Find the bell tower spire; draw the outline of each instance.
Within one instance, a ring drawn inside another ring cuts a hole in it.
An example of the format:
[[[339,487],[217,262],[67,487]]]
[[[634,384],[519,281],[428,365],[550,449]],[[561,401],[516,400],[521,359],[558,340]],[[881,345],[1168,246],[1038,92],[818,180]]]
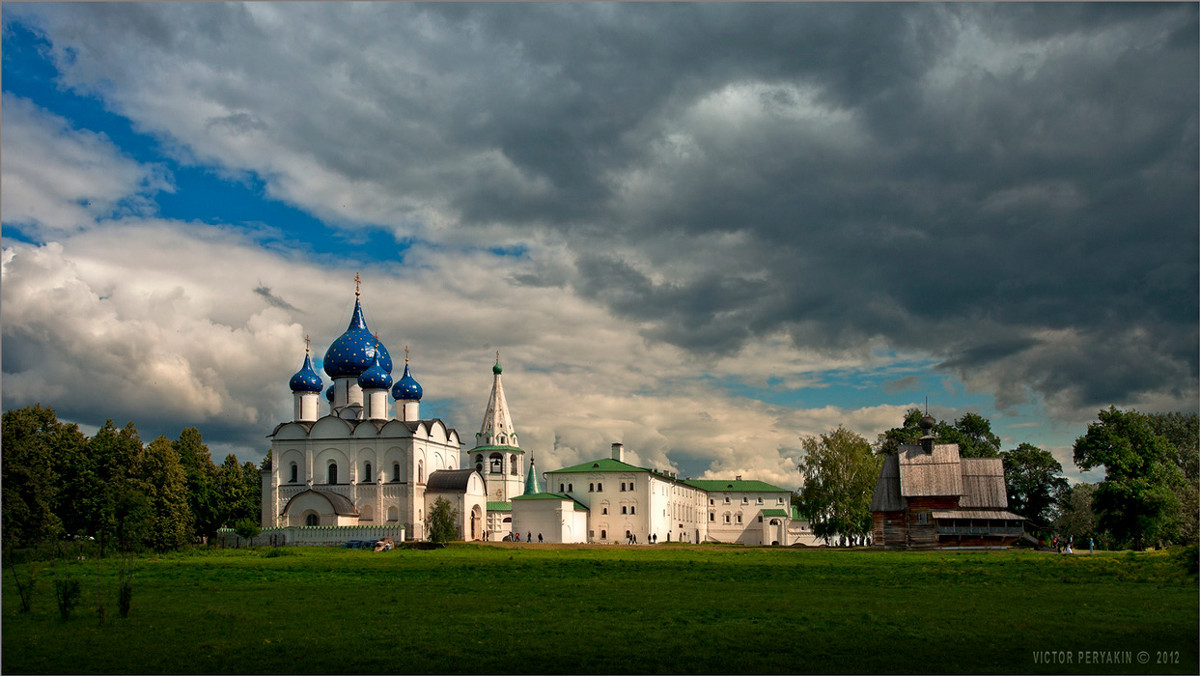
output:
[[[525,488],[526,471],[524,457],[525,451],[520,448],[518,435],[514,427],[502,384],[502,369],[497,351],[493,368],[493,384],[480,430],[476,435],[475,447],[465,452],[466,458],[464,465],[474,467],[483,475],[487,488],[488,500],[492,502],[506,502],[522,494]]]

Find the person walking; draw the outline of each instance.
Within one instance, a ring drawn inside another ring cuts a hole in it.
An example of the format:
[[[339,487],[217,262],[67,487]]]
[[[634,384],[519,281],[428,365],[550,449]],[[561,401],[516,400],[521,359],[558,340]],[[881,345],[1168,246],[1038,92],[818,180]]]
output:
[[[1089,554],[1094,554],[1094,538],[1090,537],[1089,540]]]
[[[527,543],[530,543],[532,535],[530,530],[530,532],[527,532]]]
[[[542,533],[539,533],[538,539],[539,543],[543,543],[543,537]]]

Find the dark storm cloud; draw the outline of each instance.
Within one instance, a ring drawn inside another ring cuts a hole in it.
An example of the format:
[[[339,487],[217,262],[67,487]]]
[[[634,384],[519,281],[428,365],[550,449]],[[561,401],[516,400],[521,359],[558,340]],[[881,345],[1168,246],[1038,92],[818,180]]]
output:
[[[576,269],[524,277],[562,284],[646,325],[646,334],[703,353],[729,353],[754,337],[783,329],[805,348],[854,350],[877,338],[896,349],[924,351],[1004,405],[1016,404],[1033,388],[1062,416],[1106,404],[1196,391],[1198,301],[1198,24],[1195,4],[603,4],[205,5],[99,5],[73,10],[110,26],[103,43],[59,29],[58,39],[103,55],[124,31],[142,52],[72,66],[76,78],[135,80],[138,60],[202,60],[223,76],[200,92],[233,113],[237,134],[259,133],[349,180],[453,215],[456,236],[505,228],[511,243],[537,231],[574,252]],[[244,162],[263,173],[286,175],[293,168]]]
[[[270,287],[261,284],[252,291],[265,300],[272,306],[295,312],[304,312],[273,293]]]

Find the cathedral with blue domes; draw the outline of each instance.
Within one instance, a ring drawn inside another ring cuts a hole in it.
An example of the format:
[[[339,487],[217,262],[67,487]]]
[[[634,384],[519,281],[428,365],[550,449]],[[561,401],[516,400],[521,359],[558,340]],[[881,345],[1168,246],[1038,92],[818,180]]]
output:
[[[402,526],[409,539],[425,538],[425,516],[439,497],[448,500],[459,513],[459,531],[465,539],[482,539],[486,515],[487,484],[480,472],[466,463],[458,433],[438,418],[421,419],[419,406],[424,391],[411,372],[406,348],[403,375],[393,383],[393,361],[385,345],[368,328],[362,308],[360,289],[356,288],[354,309],[347,329],[329,347],[320,366],[333,383],[326,390],[307,349],[301,369],[288,381],[294,399],[293,420],[279,424],[270,435],[272,464],[263,474],[262,526],[268,528],[291,526]],[[326,403],[319,401],[324,390]]]
[[[499,353],[492,368],[492,389],[474,446],[466,450],[456,431],[437,418],[421,419],[419,407],[424,391],[411,372],[407,347],[402,377],[393,381],[393,360],[380,338],[367,328],[356,278],[355,304],[348,327],[327,349],[320,365],[332,382],[327,389],[306,348],[302,366],[288,382],[294,398],[293,420],[279,424],[270,435],[272,463],[262,473],[262,523],[264,532],[299,531],[313,543],[329,544],[354,538],[354,533],[330,526],[387,530],[407,539],[426,539],[426,516],[438,499],[447,499],[457,512],[459,536],[466,540],[532,538],[536,532],[539,541],[600,543],[676,541],[757,544],[816,544],[813,534],[791,506],[789,491],[757,480],[680,480],[674,473],[627,464],[622,443],[613,443],[611,457],[549,471],[539,477],[519,443],[502,385]]]

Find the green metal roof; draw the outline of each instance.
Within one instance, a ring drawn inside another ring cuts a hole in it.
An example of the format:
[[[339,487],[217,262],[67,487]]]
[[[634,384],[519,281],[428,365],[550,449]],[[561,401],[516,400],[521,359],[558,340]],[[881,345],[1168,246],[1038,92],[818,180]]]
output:
[[[761,481],[753,480],[710,480],[686,479],[684,483],[709,492],[735,491],[746,492],[788,492],[787,490]]]
[[[485,446],[477,446],[469,450],[469,452],[483,452],[496,451],[498,450],[507,452],[524,454],[524,452],[521,448],[513,446],[503,445],[487,445]]]
[[[550,471],[546,474],[569,473],[633,472],[649,472],[650,470],[632,465],[627,463],[608,458],[592,461],[573,466]]]
[[[535,464],[532,455],[524,488],[524,495],[533,495],[541,492],[541,488],[538,481],[537,472],[535,468]]]
[[[575,511],[588,511],[588,508],[581,503],[570,496],[553,493],[537,493],[537,494],[517,496],[513,498],[514,501],[521,500],[521,501],[532,500],[556,500],[560,501],[569,500],[573,502]]]
[[[782,509],[766,509],[761,512],[762,516],[771,517],[782,517],[787,518],[788,516],[787,512]]]
[[[507,511],[511,511],[511,502],[486,502],[486,508],[488,512],[494,511],[498,512]]]

